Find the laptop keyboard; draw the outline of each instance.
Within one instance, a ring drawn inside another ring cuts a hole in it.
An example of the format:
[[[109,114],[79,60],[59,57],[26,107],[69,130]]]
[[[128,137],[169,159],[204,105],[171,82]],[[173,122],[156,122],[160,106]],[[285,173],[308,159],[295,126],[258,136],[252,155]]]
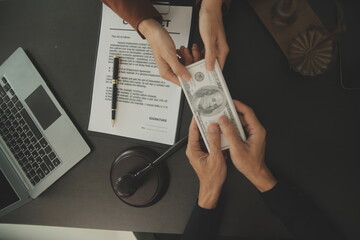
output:
[[[61,164],[61,162],[43,135],[29,115],[27,111],[21,103],[5,77],[2,77],[0,81],[0,135],[3,139],[12,153],[25,174],[33,186],[37,184],[45,178],[51,172]]]

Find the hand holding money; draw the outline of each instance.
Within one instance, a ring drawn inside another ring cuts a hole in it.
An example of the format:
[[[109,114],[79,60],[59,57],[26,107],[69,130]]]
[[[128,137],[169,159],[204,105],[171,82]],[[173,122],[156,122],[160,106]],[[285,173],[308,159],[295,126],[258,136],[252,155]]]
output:
[[[191,75],[191,81],[184,81],[184,79],[179,78],[182,87],[199,129],[208,151],[210,151],[209,142],[207,131],[208,126],[212,123],[218,123],[220,116],[226,116],[234,124],[236,133],[243,140],[245,140],[245,135],[228,89],[218,62],[216,61],[214,71],[208,71],[205,66],[205,61],[201,60],[190,65],[187,68]],[[229,148],[229,144],[221,133],[221,149],[224,150]]]
[[[265,141],[266,131],[259,121],[251,108],[240,102],[235,100],[233,101],[237,111],[242,115],[242,122],[246,130],[248,137],[246,141],[242,141],[234,132],[236,131],[235,127],[229,119],[223,116],[219,120],[219,124],[221,131],[228,141],[230,148],[230,157],[235,167],[260,191],[263,192],[270,190],[276,184],[276,180],[272,175],[270,171],[267,167],[264,160],[265,148]]]

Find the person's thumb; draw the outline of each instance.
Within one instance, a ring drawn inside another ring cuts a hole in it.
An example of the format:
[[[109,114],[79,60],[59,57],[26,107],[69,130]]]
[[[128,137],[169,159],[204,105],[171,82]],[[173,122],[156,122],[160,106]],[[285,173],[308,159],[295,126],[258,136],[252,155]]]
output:
[[[242,142],[240,138],[237,133],[238,132],[237,130],[230,119],[225,116],[221,116],[219,119],[219,125],[221,130],[228,142],[230,146],[230,149],[236,147],[242,147]]]
[[[206,68],[208,71],[212,71],[214,68],[215,64],[216,54],[215,41],[209,40],[210,41],[206,41],[204,45],[205,45],[205,62]]]

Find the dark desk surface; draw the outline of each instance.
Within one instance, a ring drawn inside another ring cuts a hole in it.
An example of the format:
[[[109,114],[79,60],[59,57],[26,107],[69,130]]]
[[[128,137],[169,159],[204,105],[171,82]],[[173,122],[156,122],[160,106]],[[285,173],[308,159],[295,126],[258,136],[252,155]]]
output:
[[[113,160],[121,151],[137,144],[90,135],[87,131],[94,69],[100,19],[101,5],[98,0],[61,0],[35,0],[31,1],[0,1],[0,62],[4,61],[17,47],[21,46],[28,51],[40,71],[79,128],[92,145],[93,152],[84,159],[34,201],[0,219],[1,223],[34,224],[73,227],[177,233],[182,232],[197,197],[198,181],[182,150],[178,152],[167,162],[171,177],[169,189],[163,199],[157,204],[151,207],[139,209],[126,206],[113,194],[109,181],[109,172]],[[224,72],[233,98],[241,100],[254,108],[259,118],[268,131],[266,160],[271,168],[307,193],[347,236],[359,236],[360,214],[360,173],[359,151],[360,121],[360,92],[343,90],[340,85],[337,65],[321,77],[305,78],[290,70],[282,52],[255,14],[244,1],[234,1],[231,11],[224,19],[231,51]],[[223,192],[226,203],[221,234],[258,238],[271,238],[289,237],[282,225],[265,207],[253,186],[229,164],[228,176]],[[332,24],[334,9],[328,1],[310,1],[313,7],[325,24]],[[191,114],[186,105],[182,116],[181,135],[186,134]],[[166,149],[154,148],[160,153]]]

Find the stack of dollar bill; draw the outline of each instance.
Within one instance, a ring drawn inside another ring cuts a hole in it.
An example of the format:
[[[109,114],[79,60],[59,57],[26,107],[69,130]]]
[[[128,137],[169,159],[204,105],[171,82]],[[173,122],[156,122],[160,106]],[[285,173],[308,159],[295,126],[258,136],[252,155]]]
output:
[[[216,60],[214,71],[207,71],[205,65],[205,60],[201,60],[188,66],[186,66],[192,77],[190,81],[186,82],[180,78],[180,82],[197,124],[208,151],[210,152],[207,134],[208,125],[212,123],[217,123],[221,116],[227,116],[233,123],[236,126],[237,134],[245,141],[245,134],[232,100],[220,67]],[[223,135],[221,135],[221,146],[222,150],[229,149],[229,144]]]

